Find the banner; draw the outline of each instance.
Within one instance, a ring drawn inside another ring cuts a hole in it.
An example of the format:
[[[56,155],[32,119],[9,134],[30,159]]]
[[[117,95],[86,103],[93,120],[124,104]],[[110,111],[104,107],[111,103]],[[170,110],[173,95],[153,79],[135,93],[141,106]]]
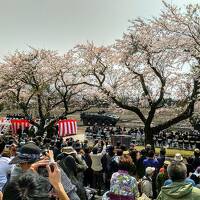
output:
[[[21,127],[22,131],[27,127],[29,128],[30,124],[28,120],[22,119],[11,119],[10,122],[11,120],[12,131],[15,135],[16,134],[18,129]]]
[[[75,120],[70,120],[64,119],[66,120],[62,120],[58,121],[58,134],[60,137],[64,137],[77,134],[77,121]]]

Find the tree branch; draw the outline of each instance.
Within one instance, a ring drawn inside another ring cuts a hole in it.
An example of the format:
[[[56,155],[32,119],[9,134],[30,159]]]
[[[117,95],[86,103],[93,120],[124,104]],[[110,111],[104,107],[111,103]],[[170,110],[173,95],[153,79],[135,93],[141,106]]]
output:
[[[169,120],[163,123],[152,128],[155,132],[160,131],[166,129],[175,124],[183,120],[187,119],[192,116],[194,109],[194,105],[197,99],[197,95],[199,94],[199,82],[196,80],[194,80],[194,85],[192,93],[190,99],[190,101],[185,110],[185,111],[180,114],[172,119]]]
[[[142,113],[138,107],[132,106],[127,105],[122,103],[122,102],[117,100],[116,97],[112,96],[110,97],[116,105],[122,108],[133,112],[136,113],[143,123],[146,123],[146,119],[144,115]]]

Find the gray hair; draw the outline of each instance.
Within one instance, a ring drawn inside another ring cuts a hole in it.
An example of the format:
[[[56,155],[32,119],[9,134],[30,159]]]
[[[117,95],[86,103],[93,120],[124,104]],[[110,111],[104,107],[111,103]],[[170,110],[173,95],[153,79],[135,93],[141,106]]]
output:
[[[186,178],[187,174],[187,170],[186,166],[183,162],[175,161],[173,162],[168,166],[167,170],[169,177],[173,182],[176,181],[182,181]]]

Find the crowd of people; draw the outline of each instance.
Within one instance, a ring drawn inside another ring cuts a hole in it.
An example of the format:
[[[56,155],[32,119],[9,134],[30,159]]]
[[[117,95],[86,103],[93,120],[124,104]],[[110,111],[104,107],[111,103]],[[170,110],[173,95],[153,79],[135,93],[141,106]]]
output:
[[[123,127],[123,128],[119,126],[118,127],[114,127],[103,125],[99,125],[95,124],[95,125],[87,127],[85,131],[85,134],[88,139],[94,139],[92,140],[99,139],[109,139],[113,136],[122,135],[126,135],[131,136],[131,137],[135,144],[139,145],[143,145],[144,143],[144,139],[145,135],[144,134],[144,130],[141,128],[133,128],[127,129],[129,128]]]
[[[200,150],[195,148],[193,157],[183,158],[182,154],[176,153],[173,159],[166,157],[166,149],[161,147],[159,155],[156,155],[154,149],[150,145],[146,145],[140,152],[132,142],[128,146],[119,143],[115,146],[110,143],[106,138],[96,138],[91,144],[87,140],[83,141],[75,140],[72,138],[60,138],[56,135],[49,137],[48,135],[31,137],[29,133],[24,132],[20,136],[4,135],[0,136],[0,200],[51,200],[55,199],[66,200],[92,200],[99,196],[104,200],[115,200],[156,199],[160,200],[171,199],[194,199],[192,200],[200,199],[200,168]],[[134,134],[140,132],[142,135],[142,129],[137,129],[130,131]],[[124,127],[121,131],[131,134]],[[117,131],[121,130],[118,126]],[[111,132],[115,129],[110,129]]]
[[[200,148],[200,135],[199,131],[195,130],[180,130],[174,131],[166,130],[164,131],[159,132],[161,133],[154,134],[154,144],[156,147],[160,147],[165,146],[168,148],[173,148],[188,149],[190,150],[196,148]],[[129,128],[123,127],[123,128],[119,126],[117,127],[111,127],[103,125],[100,126],[96,124],[94,126],[90,126],[86,128],[85,133],[87,138],[92,139],[109,139],[111,136],[116,135],[114,136],[121,135],[127,135],[131,136],[132,142],[138,145],[144,145],[144,136],[145,138],[144,130],[141,128],[133,128],[127,129]]]

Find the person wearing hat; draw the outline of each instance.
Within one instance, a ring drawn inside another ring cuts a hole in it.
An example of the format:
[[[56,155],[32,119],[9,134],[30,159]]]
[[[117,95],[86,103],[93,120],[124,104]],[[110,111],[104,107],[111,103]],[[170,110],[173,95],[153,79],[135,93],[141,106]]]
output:
[[[87,199],[86,194],[85,188],[83,186],[83,182],[82,182],[79,180],[77,174],[78,176],[77,164],[73,156],[72,155],[68,155],[59,162],[59,165],[61,168],[69,178],[73,185],[74,184],[76,186],[77,190],[77,194],[81,200],[85,200]]]
[[[38,168],[42,166],[45,167],[49,165],[50,160],[54,159],[53,158],[53,152],[49,151],[48,159],[41,159],[41,151],[39,147],[34,143],[33,142],[29,142],[21,147],[17,156],[11,160],[10,164],[16,164],[15,168],[11,171],[11,181],[15,181],[16,180],[27,171],[32,171],[37,172]],[[76,193],[76,188],[71,182],[67,176],[62,169],[60,169],[61,173],[61,181],[66,193],[67,193],[70,199],[71,200],[80,200],[80,199]]]
[[[152,181],[152,176],[154,175],[155,169],[154,167],[147,167],[145,171],[145,175],[142,179],[141,184],[140,188],[141,186],[141,191],[142,195],[144,193],[147,197],[152,198],[153,196]]]
[[[165,181],[169,179],[167,171],[167,168],[171,162],[169,161],[165,161],[163,166],[160,170],[156,178],[156,183],[157,193],[159,193],[161,189],[161,188],[164,184]]]
[[[47,166],[48,175],[48,179],[30,171],[25,173],[13,182],[9,182],[6,186],[3,193],[2,198],[0,195],[0,200],[22,200],[29,199],[46,200],[58,199],[61,200],[70,200],[61,182],[61,172],[56,163],[54,162],[52,165],[54,170],[51,169],[50,166]],[[53,186],[53,193],[49,192],[49,191]]]
[[[69,155],[71,155],[75,160],[77,165],[77,169],[79,172],[83,171],[87,169],[87,165],[83,159],[82,158],[80,154],[78,155],[77,151],[80,151],[80,148],[78,147],[77,146],[76,150],[71,146],[66,146],[68,147],[63,147],[61,150],[61,155],[58,156],[59,160],[61,160],[68,156]]]
[[[174,157],[174,161],[181,162],[183,161],[183,158],[181,154],[180,153],[176,153]]]
[[[31,142],[22,146],[19,151],[16,157],[13,158],[10,162],[10,164],[16,164],[15,168],[12,170],[11,175],[11,181],[12,181],[16,178],[22,173],[27,170],[31,169],[32,164],[40,160],[41,152],[40,148],[33,143]],[[44,161],[44,165],[47,165],[48,163],[48,161]]]
[[[157,198],[157,200],[165,200],[163,199],[170,200],[175,200],[179,199],[186,200],[199,200],[200,198],[200,189],[199,189],[195,187],[191,184],[189,184],[185,181],[187,174],[187,170],[186,165],[182,162],[177,161],[173,161],[168,167],[167,169],[169,178],[173,181],[172,182],[170,185],[161,187],[161,192],[160,192]]]
[[[75,185],[77,189],[77,193],[81,200],[86,200],[86,193],[85,189],[83,185],[83,180],[82,175],[83,177],[83,172],[87,167],[84,160],[84,164],[81,159],[81,158],[78,157],[77,154],[76,150],[72,147],[70,146],[68,147],[63,147],[61,151],[64,155],[64,157],[60,160],[59,164],[62,169],[66,174],[74,185]]]
[[[173,162],[176,163],[183,163],[183,158],[181,154],[180,153],[176,153],[174,157],[174,158]],[[191,186],[195,186],[195,183],[191,178],[187,177],[187,173],[186,175],[186,177],[184,181],[187,183],[193,185]],[[169,178],[170,179],[168,179],[164,182],[164,186],[165,186],[169,185],[173,183],[173,180]],[[187,172],[187,170],[185,171]]]

